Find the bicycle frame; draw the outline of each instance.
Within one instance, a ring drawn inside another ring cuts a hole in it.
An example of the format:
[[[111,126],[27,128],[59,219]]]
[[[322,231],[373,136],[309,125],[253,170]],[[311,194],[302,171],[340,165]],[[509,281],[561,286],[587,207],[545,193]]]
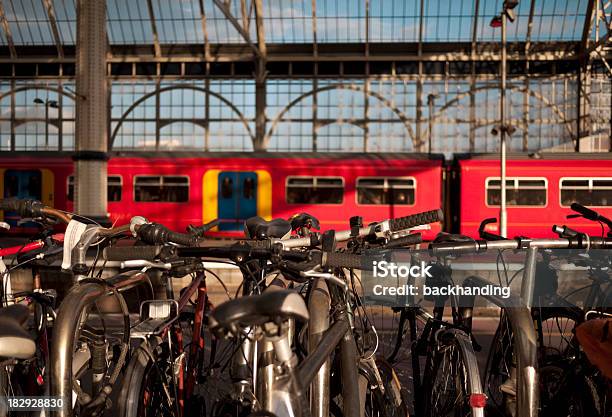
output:
[[[360,413],[359,400],[358,371],[356,346],[353,337],[351,324],[346,309],[340,308],[334,315],[335,322],[320,335],[319,341],[302,362],[296,367],[287,367],[287,374],[283,377],[275,379],[272,385],[272,400],[271,409],[267,410],[278,415],[279,406],[273,402],[283,398],[285,403],[294,410],[287,415],[304,416],[310,415],[308,402],[303,396],[307,388],[326,367],[323,366],[338,346],[340,350],[340,355],[343,403],[345,407],[344,414],[351,417],[358,417]],[[282,340],[274,342],[274,348],[278,356],[279,351],[289,349],[290,339],[285,336]],[[340,307],[338,294],[331,290],[332,298],[332,306]],[[320,386],[322,392],[329,391],[329,383]],[[285,348],[279,348],[280,344],[286,344]],[[270,342],[264,338],[264,343]],[[318,404],[320,410],[322,405]]]
[[[51,395],[63,399],[63,407],[53,412],[59,417],[72,417],[73,363],[87,363],[91,354],[89,351],[85,352],[79,358],[73,357],[77,328],[85,311],[99,299],[113,293],[112,289],[121,292],[138,285],[150,283],[148,275],[139,271],[131,273],[123,273],[104,280],[93,281],[85,280],[74,285],[65,297],[58,310],[51,347]]]

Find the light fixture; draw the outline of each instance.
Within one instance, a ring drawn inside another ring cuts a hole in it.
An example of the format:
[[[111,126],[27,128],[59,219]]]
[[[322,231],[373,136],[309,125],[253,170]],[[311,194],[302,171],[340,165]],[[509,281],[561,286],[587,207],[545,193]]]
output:
[[[38,98],[36,98],[32,101],[36,104],[44,104],[44,101],[41,99],[37,97]]]
[[[494,16],[490,22],[489,26],[493,28],[498,28],[502,26],[502,16]]]
[[[513,10],[515,8],[516,8],[519,2],[518,0],[505,0],[503,4],[503,10],[510,22],[514,22],[516,18],[516,16]]]
[[[517,0],[505,0],[503,4],[503,8],[506,10],[511,10],[517,7],[519,3],[519,1]]]
[[[49,107],[57,109],[59,108],[59,105],[57,101],[55,100],[50,100],[52,101],[48,101],[48,103]]]

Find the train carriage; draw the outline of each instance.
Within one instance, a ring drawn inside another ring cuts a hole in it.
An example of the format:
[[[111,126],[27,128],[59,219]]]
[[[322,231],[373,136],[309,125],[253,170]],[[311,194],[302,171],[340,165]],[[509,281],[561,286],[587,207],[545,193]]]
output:
[[[197,224],[219,218],[221,223],[212,235],[225,236],[240,236],[244,219],[257,215],[268,219],[277,217],[288,218],[298,212],[308,212],[319,219],[323,230],[348,228],[348,218],[357,215],[363,216],[365,223],[437,208],[442,204],[443,157],[439,156],[400,154],[306,154],[292,155],[272,153],[195,154],[131,154],[112,154],[108,166],[108,209],[111,220],[120,223],[127,222],[133,215],[141,215],[177,230],[184,230],[188,224]],[[2,193],[4,197],[21,197],[38,198],[59,208],[72,210],[74,193],[73,163],[69,155],[23,153],[0,159],[0,165],[5,171]],[[431,239],[442,228],[437,223],[424,236]]]
[[[575,202],[592,207],[607,217],[612,217],[612,157],[605,153],[586,154],[562,153],[540,153],[533,156],[522,154],[509,155],[507,162],[507,233],[509,237],[520,235],[532,237],[553,237],[552,224],[562,224],[593,235],[600,235],[603,231],[596,223],[580,218],[566,219],[567,215],[575,213],[570,209],[571,203]],[[501,192],[500,169],[498,155],[487,154],[457,156],[455,170],[458,177],[454,188],[461,191],[458,200],[461,206],[454,211],[460,215],[456,221],[462,234],[477,237],[479,224],[483,219],[491,217],[498,218]],[[488,231],[498,234],[498,223],[486,226]]]

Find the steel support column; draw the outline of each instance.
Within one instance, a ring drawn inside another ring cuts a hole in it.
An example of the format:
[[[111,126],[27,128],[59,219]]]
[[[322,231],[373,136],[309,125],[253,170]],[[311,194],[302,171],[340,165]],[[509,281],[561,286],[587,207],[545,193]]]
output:
[[[575,147],[576,152],[580,152],[581,139],[590,136],[591,128],[590,101],[591,81],[591,65],[589,61],[583,64],[585,65],[580,65],[578,71],[577,107],[577,129]]]
[[[265,40],[263,16],[263,0],[254,0],[255,5],[255,9],[257,40],[257,53],[255,57],[256,61],[255,88],[255,116],[256,128],[254,148],[255,151],[265,151],[268,145],[265,141],[266,133],[266,81],[267,75],[266,66],[267,50]]]
[[[75,208],[79,214],[100,219],[107,218],[107,165],[106,158],[108,135],[107,111],[102,110],[107,108],[106,58],[107,49],[106,24],[106,2],[95,0],[77,0],[76,85],[77,89],[75,139],[76,143]]]

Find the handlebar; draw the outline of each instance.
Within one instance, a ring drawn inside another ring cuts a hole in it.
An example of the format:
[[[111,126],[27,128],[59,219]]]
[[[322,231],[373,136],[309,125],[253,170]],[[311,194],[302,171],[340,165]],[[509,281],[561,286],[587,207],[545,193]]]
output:
[[[161,254],[163,246],[158,245],[156,246],[116,246],[106,247],[103,252],[104,259],[108,261],[126,261],[136,259],[153,261]]]
[[[351,230],[335,231],[335,237],[336,241],[340,242],[348,240],[353,237],[364,237],[374,235],[378,237],[385,237],[395,233],[444,220],[443,219],[443,213],[441,209],[437,209],[406,216],[398,218],[385,220],[380,222],[373,223],[365,227],[359,228],[356,236]]]
[[[443,220],[443,213],[441,209],[436,209],[438,210],[433,210],[419,213],[389,220],[389,227],[391,232],[395,232],[412,228],[417,226],[422,225],[438,222]]]
[[[499,240],[495,241],[477,240],[466,242],[455,242],[431,243],[428,248],[431,254],[435,256],[457,255],[483,252],[488,250],[519,249],[526,247],[530,247],[566,249],[612,249],[612,238],[592,237],[584,235],[577,235],[579,236],[557,239],[527,239],[519,238],[511,240]]]
[[[43,203],[37,200],[25,199],[17,199],[12,198],[0,200],[0,210],[17,212],[22,217],[31,218],[52,217],[65,223],[69,223],[72,215],[52,208],[44,205]]]
[[[584,206],[578,203],[572,203],[570,208],[581,215],[586,219],[593,221],[598,221],[602,222],[606,224],[610,232],[612,232],[612,220],[611,220],[595,211]]]
[[[186,246],[192,246],[197,242],[197,238],[193,235],[176,232],[170,230],[162,224],[154,223],[144,223],[146,224],[136,225],[135,228],[137,235],[143,242],[151,244],[158,244],[173,243]]]

